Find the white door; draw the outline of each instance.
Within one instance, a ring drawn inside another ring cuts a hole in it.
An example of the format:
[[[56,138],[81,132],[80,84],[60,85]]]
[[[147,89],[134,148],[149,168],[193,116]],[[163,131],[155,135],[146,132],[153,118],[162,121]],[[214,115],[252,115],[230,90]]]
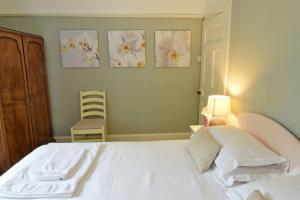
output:
[[[199,122],[201,125],[202,119],[201,114],[202,108],[206,106],[208,96],[215,94],[226,94],[227,72],[229,44],[230,16],[230,9],[229,9],[222,12],[212,16],[204,19],[203,25],[202,40],[202,47],[201,72],[199,94],[200,95],[199,102]]]

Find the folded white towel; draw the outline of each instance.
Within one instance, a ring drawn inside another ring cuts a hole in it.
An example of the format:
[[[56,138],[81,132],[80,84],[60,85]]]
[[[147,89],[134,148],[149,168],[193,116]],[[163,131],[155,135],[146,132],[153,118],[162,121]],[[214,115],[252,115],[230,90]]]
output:
[[[83,158],[81,159],[76,167],[74,175],[72,178],[66,180],[52,181],[42,181],[32,180],[29,175],[28,172],[31,166],[27,166],[23,168],[12,176],[8,181],[0,185],[0,197],[7,198],[29,199],[38,198],[61,198],[72,197],[77,188],[77,187],[82,179],[88,171],[98,154],[100,149],[100,143],[92,144],[84,148],[89,150]],[[66,148],[70,148],[78,150],[83,148],[76,145],[66,144]],[[53,146],[52,150],[57,145],[50,145],[49,147]],[[62,147],[62,144],[58,144],[57,147]],[[46,157],[47,152],[51,151],[51,148],[48,149],[50,150],[45,152]]]
[[[79,163],[80,160],[85,158],[84,157],[88,153],[88,149],[83,149],[77,150],[79,149],[60,147],[54,151],[50,157],[46,162],[42,163],[42,161],[32,165],[28,170],[28,174],[32,179],[36,180],[45,181],[64,180],[71,177],[71,176],[74,172],[74,170]]]

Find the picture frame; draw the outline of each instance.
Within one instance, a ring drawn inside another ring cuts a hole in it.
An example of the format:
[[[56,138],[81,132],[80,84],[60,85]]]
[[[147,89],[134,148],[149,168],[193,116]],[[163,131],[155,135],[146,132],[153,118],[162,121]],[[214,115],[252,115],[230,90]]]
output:
[[[99,45],[98,42],[98,30],[59,30],[60,40],[60,45],[62,65],[65,68],[88,68],[99,67],[100,65]]]
[[[176,67],[191,67],[191,30],[156,30],[155,33],[155,62],[157,67],[167,67],[171,68]]]
[[[140,68],[145,67],[146,63],[146,47],[145,30],[112,30],[108,32],[109,59],[111,69],[112,68]]]

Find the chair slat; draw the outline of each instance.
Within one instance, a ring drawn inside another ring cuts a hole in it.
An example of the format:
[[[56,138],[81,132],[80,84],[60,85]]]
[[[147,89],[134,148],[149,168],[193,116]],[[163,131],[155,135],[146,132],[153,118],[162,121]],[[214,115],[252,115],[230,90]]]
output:
[[[82,91],[80,92],[82,96],[94,95],[98,95],[103,96],[105,95],[105,91]]]
[[[88,105],[83,105],[82,108],[83,111],[90,109],[100,109],[104,110],[106,108],[102,105],[98,104],[92,104]]]
[[[105,113],[104,115],[104,112],[100,111],[87,111],[82,113],[81,113],[83,118],[87,117],[88,116],[97,116],[104,117]]]
[[[92,97],[94,98],[87,98],[81,99],[81,104],[87,103],[91,103],[96,102],[104,103],[105,100],[102,98],[98,98]]]

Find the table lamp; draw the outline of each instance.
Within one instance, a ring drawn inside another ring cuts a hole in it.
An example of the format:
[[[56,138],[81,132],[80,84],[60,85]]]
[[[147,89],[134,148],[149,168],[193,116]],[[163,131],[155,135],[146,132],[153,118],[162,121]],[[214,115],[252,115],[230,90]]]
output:
[[[224,125],[226,122],[226,117],[231,114],[231,100],[229,96],[219,95],[212,95],[208,97],[208,102],[206,107],[204,107],[201,113],[201,114],[205,116],[207,121],[205,123],[206,126],[211,125]]]

